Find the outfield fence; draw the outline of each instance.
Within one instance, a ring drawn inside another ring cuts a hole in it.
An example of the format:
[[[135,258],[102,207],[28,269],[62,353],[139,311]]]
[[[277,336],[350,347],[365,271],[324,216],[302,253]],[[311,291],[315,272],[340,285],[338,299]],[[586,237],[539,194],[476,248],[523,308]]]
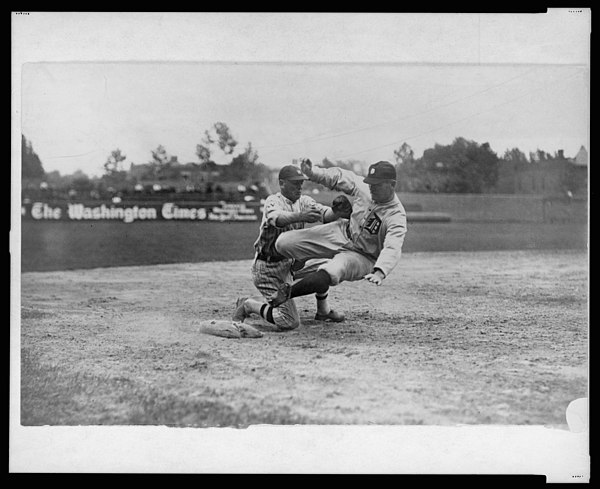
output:
[[[398,193],[407,213],[408,220],[415,222],[446,222],[450,221],[483,222],[586,222],[588,218],[588,198],[551,197],[540,195],[453,194]],[[22,204],[21,215],[24,220],[41,221],[83,221],[116,220],[128,223],[136,221],[186,221],[239,222],[260,221],[263,209],[262,202],[213,202],[178,200],[163,201],[125,200],[121,202],[107,201],[27,201]],[[338,193],[324,192],[314,196],[318,202],[329,205]]]
[[[121,221],[127,223],[138,221],[170,221],[245,222],[260,221],[264,205],[260,202],[235,203],[223,202],[200,202],[178,201],[163,202],[129,201],[116,203],[108,201],[76,202],[54,201],[33,201],[22,204],[21,213],[22,219],[29,221]],[[414,222],[445,222],[450,221],[450,217],[447,213],[437,212],[424,212],[418,206],[407,206],[407,220]]]
[[[540,195],[459,194],[438,194],[398,193],[401,201],[411,205],[418,205],[426,212],[442,212],[448,214],[453,221],[514,222],[586,222],[588,217],[588,202],[586,198],[551,197]]]

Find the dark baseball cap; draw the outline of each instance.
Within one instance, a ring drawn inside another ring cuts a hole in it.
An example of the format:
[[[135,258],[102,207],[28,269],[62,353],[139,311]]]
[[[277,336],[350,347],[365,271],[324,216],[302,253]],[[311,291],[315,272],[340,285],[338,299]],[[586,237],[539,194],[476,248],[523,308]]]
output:
[[[309,180],[302,172],[299,167],[292,165],[286,165],[280,170],[279,175],[279,180]]]
[[[391,180],[396,180],[396,171],[394,165],[387,161],[380,161],[371,165],[370,165],[367,176],[363,181],[368,184],[375,184]]]

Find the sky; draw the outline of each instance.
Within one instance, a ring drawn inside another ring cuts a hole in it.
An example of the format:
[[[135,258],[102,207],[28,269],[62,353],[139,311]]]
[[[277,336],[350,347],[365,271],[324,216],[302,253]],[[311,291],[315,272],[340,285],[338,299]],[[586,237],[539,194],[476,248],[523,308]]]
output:
[[[389,37],[364,29],[361,56],[322,55],[323,39],[316,36],[319,49],[308,55],[305,48],[286,60],[249,51],[249,55],[224,44],[219,49],[237,52],[237,62],[212,53],[213,59],[191,59],[163,54],[138,58],[102,55],[90,60],[78,58],[63,60],[56,56],[25,56],[19,75],[21,130],[41,159],[45,170],[69,174],[79,169],[91,176],[100,175],[111,151],[118,148],[127,156],[123,166],[151,161],[151,151],[161,145],[181,163],[198,162],[196,147],[215,122],[226,122],[238,143],[236,155],[251,143],[262,163],[277,169],[297,158],[363,161],[368,164],[382,159],[394,161],[394,150],[406,141],[418,156],[436,144],[449,145],[458,136],[481,144],[487,141],[498,156],[515,147],[527,154],[538,149],[551,153],[561,149],[571,157],[584,145],[589,150],[589,66],[586,62],[586,36],[558,36],[567,47],[553,56],[550,41],[556,43],[557,23],[518,26],[520,17],[505,24],[501,46],[525,46],[526,33],[542,46],[535,57],[481,55],[497,41],[490,35],[502,17],[462,18],[457,24],[465,29],[449,29],[446,18],[427,23],[432,35],[421,40],[428,49],[419,56],[397,56],[398,45],[388,39],[403,40],[408,26],[413,39],[420,30],[417,16],[390,24],[388,17],[368,18]],[[471,56],[456,57],[430,54],[445,44],[471,47]],[[260,40],[256,25],[253,31],[238,33],[241,44],[251,44],[252,34]],[[479,40],[474,46],[465,33],[477,25]],[[389,57],[375,55],[375,49],[364,52],[364,47],[379,44]],[[216,150],[212,159],[224,164],[232,158]],[[344,26],[361,32],[356,18]],[[582,28],[581,22],[565,28],[567,34]],[[212,23],[222,27],[226,17],[217,16]],[[492,39],[482,43],[482,32]],[[189,24],[178,22],[182,30]],[[398,35],[398,25],[406,28]],[[235,16],[230,25],[240,21]]]

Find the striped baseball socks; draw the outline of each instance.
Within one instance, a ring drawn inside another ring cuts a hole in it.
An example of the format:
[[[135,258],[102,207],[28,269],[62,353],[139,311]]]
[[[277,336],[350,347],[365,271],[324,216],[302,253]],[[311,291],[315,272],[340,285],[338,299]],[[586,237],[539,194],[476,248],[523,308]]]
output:
[[[261,306],[259,314],[261,317],[270,323],[275,324],[275,322],[273,318],[273,309],[270,305],[266,303]]]

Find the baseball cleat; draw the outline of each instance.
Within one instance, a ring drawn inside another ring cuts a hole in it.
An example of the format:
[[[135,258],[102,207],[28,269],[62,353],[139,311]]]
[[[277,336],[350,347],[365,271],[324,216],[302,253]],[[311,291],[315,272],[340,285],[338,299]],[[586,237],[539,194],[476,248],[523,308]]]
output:
[[[315,320],[323,321],[328,322],[342,322],[346,319],[343,313],[339,313],[333,310],[330,310],[328,314],[323,314],[317,313],[315,316]]]
[[[291,284],[285,283],[280,286],[275,294],[269,299],[268,303],[273,307],[277,307],[283,303],[290,299],[291,291]]]
[[[239,297],[236,302],[236,309],[232,317],[232,320],[238,322],[243,322],[246,317],[248,317],[247,313],[246,313],[244,305],[247,298],[248,297]]]

